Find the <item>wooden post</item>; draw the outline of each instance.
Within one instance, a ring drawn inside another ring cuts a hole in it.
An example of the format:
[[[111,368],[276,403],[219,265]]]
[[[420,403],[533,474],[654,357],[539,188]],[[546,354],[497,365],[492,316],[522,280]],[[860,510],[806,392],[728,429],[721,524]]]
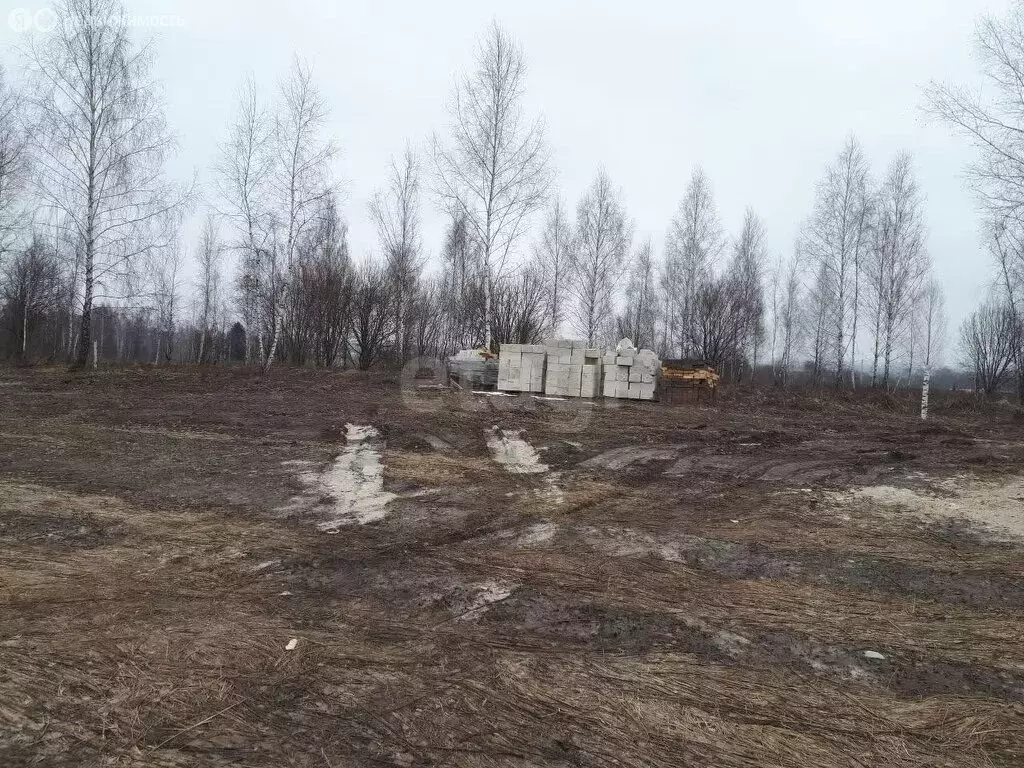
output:
[[[930,380],[930,368],[926,367],[923,380],[921,404],[921,420],[927,420],[928,416]]]
[[[94,339],[93,344],[93,369],[96,370],[98,366],[98,341]]]

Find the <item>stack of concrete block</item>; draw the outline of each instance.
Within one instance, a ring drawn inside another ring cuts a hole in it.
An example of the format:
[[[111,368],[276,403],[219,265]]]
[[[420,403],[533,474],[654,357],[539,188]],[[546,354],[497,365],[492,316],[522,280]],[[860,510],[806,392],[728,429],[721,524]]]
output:
[[[506,343],[501,345],[499,360],[497,389],[504,391],[539,393],[544,392],[545,361],[546,353],[544,345],[523,345]]]
[[[622,339],[614,350],[606,353],[603,358],[604,368],[604,380],[603,393],[605,397],[621,399],[653,400],[655,395],[656,377],[660,369],[660,361],[655,353],[650,350],[637,350],[629,339]]]
[[[551,341],[546,345],[547,365],[544,391],[547,396],[592,398],[600,395],[600,383],[602,379],[602,368],[601,351],[596,348],[588,347],[585,342],[567,340]]]

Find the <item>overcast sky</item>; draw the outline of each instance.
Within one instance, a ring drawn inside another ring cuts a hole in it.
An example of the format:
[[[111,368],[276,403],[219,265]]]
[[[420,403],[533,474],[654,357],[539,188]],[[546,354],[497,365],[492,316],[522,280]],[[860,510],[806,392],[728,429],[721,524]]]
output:
[[[736,0],[732,2],[562,1],[334,2],[330,0],[231,3],[207,0],[128,0],[129,13],[175,15],[182,24],[137,32],[155,38],[158,76],[165,83],[168,118],[179,138],[180,152],[169,170],[183,180],[197,171],[205,189],[211,185],[208,170],[235,109],[237,88],[249,71],[269,94],[296,52],[310,61],[332,111],[330,131],[342,150],[335,169],[347,192],[344,207],[354,255],[361,256],[375,247],[375,234],[366,212],[370,195],[385,180],[389,159],[409,142],[420,148],[433,131],[445,131],[445,106],[455,75],[471,65],[477,39],[494,18],[522,42],[529,65],[528,110],[545,116],[562,196],[573,206],[602,164],[621,190],[638,239],[651,236],[660,255],[666,229],[694,166],[701,165],[711,179],[723,224],[734,235],[748,205],[765,219],[772,253],[789,255],[800,224],[811,208],[815,182],[850,134],[860,137],[879,176],[896,151],[911,150],[926,198],[930,251],[947,291],[951,330],[982,296],[991,269],[979,239],[977,204],[963,185],[963,168],[973,153],[962,138],[922,117],[922,89],[931,79],[978,83],[971,38],[979,14],[1006,11],[1008,0]],[[443,225],[429,197],[424,204],[424,242],[432,257],[439,252]],[[5,62],[14,69],[20,34],[2,25]],[[45,2],[5,0],[6,8],[41,9]]]

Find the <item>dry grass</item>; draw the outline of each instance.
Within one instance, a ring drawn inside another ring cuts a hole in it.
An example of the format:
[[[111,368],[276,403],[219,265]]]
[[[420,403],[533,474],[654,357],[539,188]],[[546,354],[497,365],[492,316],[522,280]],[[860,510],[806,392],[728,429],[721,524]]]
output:
[[[398,483],[408,483],[422,488],[444,487],[456,485],[461,486],[479,482],[496,471],[493,464],[481,458],[395,451],[390,451],[387,456],[386,475],[390,481]]]
[[[266,524],[144,512],[107,497],[81,497],[36,487],[0,485],[0,511],[50,518],[54,510],[120,528],[117,542],[58,553],[31,545],[11,546],[3,563],[4,598],[0,719],[6,764],[151,766],[317,764],[313,757],[295,762],[314,742],[325,764],[404,763],[427,756],[457,766],[577,764],[634,767],[710,764],[726,766],[943,766],[988,766],[1024,758],[1024,709],[995,701],[941,697],[916,702],[779,668],[775,672],[717,665],[685,653],[614,654],[567,649],[493,631],[485,622],[467,626],[388,618],[374,605],[350,597],[330,600],[328,616],[297,626],[310,595],[279,596],[273,583],[253,575],[253,563],[271,551],[277,558],[304,548],[301,535]],[[826,642],[861,642],[969,661],[1024,665],[1021,620],[956,612],[941,615],[907,602],[771,581],[721,582],[681,565],[614,559],[602,562],[555,552],[495,552],[448,561],[466,572],[487,572],[546,593],[652,615],[676,615],[715,626],[786,627]],[[300,641],[295,652],[283,649],[292,636]]]

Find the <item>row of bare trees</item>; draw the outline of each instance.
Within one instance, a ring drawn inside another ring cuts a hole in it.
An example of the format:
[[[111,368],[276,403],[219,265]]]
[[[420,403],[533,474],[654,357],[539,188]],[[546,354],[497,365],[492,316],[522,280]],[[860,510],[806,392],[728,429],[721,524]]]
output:
[[[134,44],[120,18],[119,0],[63,0],[54,31],[29,46],[34,75],[30,110],[10,89],[0,93],[0,216],[5,250],[19,253],[7,263],[5,319],[25,356],[32,326],[49,328],[35,355],[85,363],[91,351],[118,358],[143,355],[155,362],[227,360],[242,344],[244,360],[269,369],[278,358],[297,365],[372,364],[376,362],[573,333],[597,345],[624,335],[667,356],[698,357],[741,374],[764,356],[771,322],[770,361],[786,371],[809,349],[817,373],[830,353],[838,381],[857,337],[864,275],[872,275],[870,254],[893,253],[888,261],[878,256],[878,284],[890,286],[914,248],[893,245],[910,239],[920,211],[893,211],[894,235],[879,235],[884,190],[869,195],[861,151],[853,144],[822,185],[821,200],[787,281],[769,268],[764,223],[750,210],[732,242],[723,231],[708,177],[695,171],[667,233],[662,259],[649,239],[636,244],[620,191],[602,169],[570,214],[552,188],[553,174],[542,121],[528,117],[523,106],[526,66],[520,46],[495,23],[481,42],[473,67],[453,88],[448,135],[432,137],[426,168],[411,147],[392,163],[386,186],[375,194],[368,211],[378,231],[379,255],[354,264],[349,252],[333,166],[337,148],[326,132],[329,110],[309,67],[298,57],[266,103],[261,85],[247,80],[214,167],[215,186],[190,265],[177,233],[193,195],[163,181],[163,164],[172,145],[150,77],[150,49]],[[884,350],[883,384],[909,309],[903,294],[877,304],[875,348]],[[428,188],[449,219],[439,267],[430,273],[420,232],[422,195]],[[116,328],[150,328],[145,345],[96,339],[92,321],[100,313]],[[516,263],[531,222],[545,208],[532,258]],[[32,202],[40,215],[26,228],[22,202]],[[829,312],[807,316],[808,296]],[[846,227],[835,244],[835,215]],[[821,278],[809,287],[801,277],[809,272]],[[919,207],[913,189],[903,196]]]
[[[495,23],[483,37],[470,70],[457,81],[449,101],[449,129],[431,139],[423,156],[409,146],[395,159],[367,211],[378,232],[378,252],[357,261],[350,255],[335,166],[338,149],[327,132],[329,109],[309,66],[298,57],[266,101],[267,85],[247,80],[217,157],[201,233],[187,250],[179,233],[199,191],[168,183],[162,170],[173,145],[152,78],[152,52],[132,39],[119,0],[60,0],[54,29],[27,44],[28,97],[0,83],[0,354],[31,359],[100,359],[214,362],[236,359],[270,368],[278,359],[296,365],[359,365],[452,353],[460,349],[571,334],[598,346],[624,336],[667,357],[700,357],[737,377],[767,366],[781,384],[799,370],[815,382],[889,387],[940,361],[945,339],[944,299],[928,258],[922,193],[909,154],[901,154],[876,178],[858,141],[851,139],[826,168],[791,256],[769,254],[765,223],[750,209],[732,237],[723,228],[709,178],[698,168],[691,177],[662,243],[636,236],[620,190],[602,169],[572,209],[557,192],[544,123],[525,109],[526,63],[520,46]],[[1022,101],[1024,26],[1019,8],[1006,20],[988,20],[981,28],[981,51],[1000,96],[988,104],[957,88],[936,86],[930,94],[934,110],[974,137],[982,151],[973,176],[990,210],[989,240],[997,269],[992,298],[961,329],[962,361],[977,371],[979,389],[995,390],[1015,371],[1024,396],[1024,270]],[[438,259],[430,259],[421,234],[422,206],[429,196],[448,220]]]
[[[851,138],[827,169],[817,187],[813,211],[805,223],[798,241],[790,278],[803,273],[806,341],[810,371],[817,380],[828,374],[838,387],[848,378],[855,385],[859,373],[870,376],[871,386],[889,387],[904,367],[911,376],[917,367],[932,367],[941,353],[945,335],[942,287],[935,281],[926,245],[923,195],[916,180],[910,155],[902,152],[893,159],[879,183],[874,181],[862,147]],[[861,340],[868,340],[868,349],[857,348]]]

